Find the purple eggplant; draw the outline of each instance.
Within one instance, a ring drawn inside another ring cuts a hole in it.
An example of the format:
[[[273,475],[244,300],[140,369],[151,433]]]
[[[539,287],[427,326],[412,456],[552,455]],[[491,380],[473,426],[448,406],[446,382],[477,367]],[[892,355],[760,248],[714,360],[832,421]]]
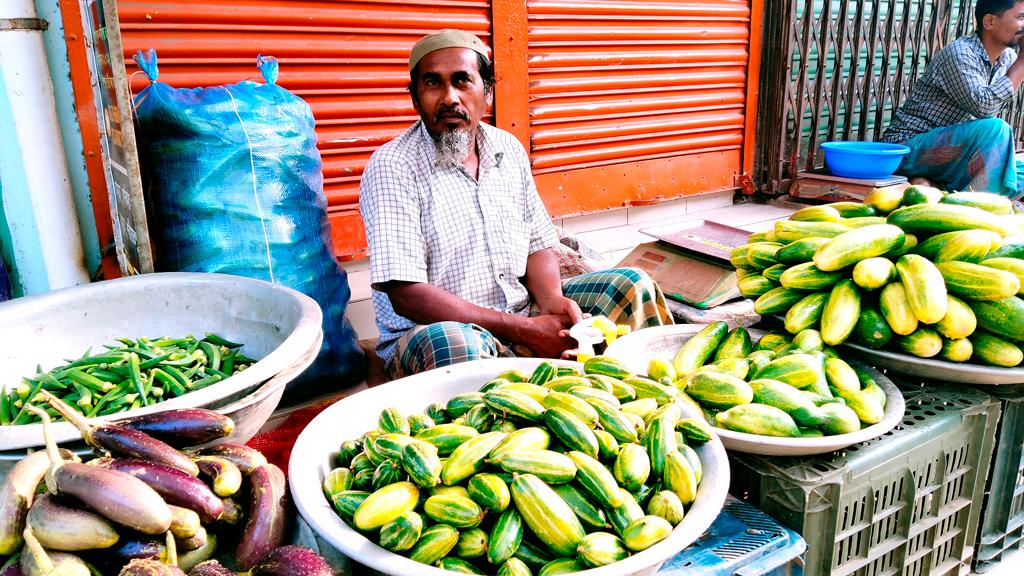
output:
[[[208,560],[198,564],[189,571],[188,576],[236,576],[236,573],[226,568],[216,560]]]
[[[214,411],[200,408],[187,408],[185,409],[174,409],[118,420],[117,424],[128,427],[151,436],[178,448],[185,448],[198,445],[228,436],[235,429],[235,424],[229,417]]]
[[[271,552],[280,546],[284,538],[288,511],[287,484],[284,473],[275,464],[267,464],[255,468],[250,476],[252,491],[252,505],[249,513],[249,517],[236,551],[236,564],[240,570],[249,570],[267,558]]]
[[[0,570],[0,576],[23,576],[20,566],[19,558],[11,558]],[[221,576],[220,574],[212,573],[207,576]],[[227,576],[234,576],[233,571]]]
[[[217,520],[223,512],[223,502],[211,490],[207,485],[197,478],[189,475],[176,468],[158,463],[139,460],[115,459],[104,459],[97,464],[103,468],[127,474],[145,483],[164,499],[166,503],[190,509],[198,513],[203,522],[211,522]]]
[[[211,482],[214,493],[222,497],[231,496],[239,490],[242,482],[242,474],[238,467],[231,461],[218,456],[196,456],[194,460],[199,468],[201,476],[208,478]]]
[[[171,523],[171,511],[160,495],[142,481],[122,472],[75,462],[64,462],[52,437],[50,416],[32,405],[25,405],[27,409],[37,414],[42,420],[45,443],[51,466],[45,477],[47,488],[50,493],[75,497],[95,512],[114,522],[148,534],[166,533]]]
[[[86,443],[96,448],[107,451],[117,456],[161,463],[179,469],[193,476],[198,476],[199,471],[197,466],[188,456],[171,446],[146,434],[121,425],[101,421],[91,422],[61,400],[43,389],[40,393],[53,408],[78,429]]]
[[[66,505],[50,494],[43,494],[36,498],[28,514],[27,521],[39,543],[47,549],[71,552],[101,548],[107,548],[117,543],[119,535],[113,526],[103,517],[92,512]]]
[[[40,451],[28,455],[17,463],[0,483],[0,557],[14,554],[23,544],[23,532],[28,511],[33,502],[37,487],[43,480],[51,465],[50,455],[45,451]],[[63,460],[77,461],[78,457],[69,451],[61,449],[58,456]]]
[[[275,550],[262,562],[252,569],[251,576],[292,576],[296,575],[311,576],[333,576],[334,572],[330,565],[321,556],[309,549],[298,545],[288,545]]]
[[[217,456],[230,461],[235,464],[244,475],[249,475],[259,466],[267,464],[265,456],[257,450],[246,445],[229,443],[222,443],[213,446],[205,447],[194,453],[200,456]]]

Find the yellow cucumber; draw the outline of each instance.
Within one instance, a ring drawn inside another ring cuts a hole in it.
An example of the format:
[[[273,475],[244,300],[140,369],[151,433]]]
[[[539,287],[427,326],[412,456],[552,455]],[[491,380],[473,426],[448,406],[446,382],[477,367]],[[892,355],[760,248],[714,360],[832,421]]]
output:
[[[586,401],[594,407],[598,414],[601,427],[615,438],[616,441],[623,443],[629,443],[637,441],[637,435],[635,427],[627,417],[615,406],[602,400],[593,398]]]
[[[635,491],[646,482],[651,472],[651,463],[647,451],[638,444],[627,444],[620,449],[613,466],[613,475],[620,486],[630,491]]]
[[[419,491],[415,484],[408,482],[398,482],[384,487],[374,492],[363,501],[356,510],[353,517],[356,527],[361,530],[372,530],[378,528],[415,508],[419,498]]]
[[[896,278],[896,272],[894,263],[889,259],[881,257],[870,257],[862,260],[856,263],[852,272],[852,277],[855,283],[862,288],[869,290],[873,290],[881,288]]]
[[[791,385],[775,380],[768,378],[752,380],[749,384],[754,392],[753,402],[776,407],[790,414],[798,408],[814,408],[814,403],[808,396]]]
[[[749,333],[746,328],[741,325],[728,332],[716,350],[712,361],[716,363],[729,358],[744,358],[751,353],[753,347]],[[668,374],[672,381],[676,380],[676,373]]]
[[[952,339],[944,338],[939,357],[946,361],[957,362],[967,362],[973,356],[973,346],[971,342],[968,338]]]
[[[919,321],[911,308],[907,292],[902,282],[894,281],[884,287],[879,296],[879,308],[882,315],[894,333],[898,335],[908,335],[917,329]]]
[[[762,315],[768,315],[782,313],[786,312],[790,307],[798,302],[807,295],[807,291],[780,286],[772,289],[758,297],[754,303],[754,308],[756,313]]]
[[[808,222],[785,220],[780,220],[775,223],[774,230],[776,238],[780,243],[785,244],[799,240],[808,237],[822,237],[831,238],[850,230],[850,228],[842,224],[830,222]]]
[[[954,296],[947,294],[947,311],[944,317],[935,325],[935,329],[947,339],[962,339],[973,333],[977,326],[977,319],[973,310],[965,302]]]
[[[864,204],[872,207],[879,213],[888,213],[898,208],[903,200],[904,190],[891,187],[874,188],[864,199]]]
[[[899,227],[889,224],[877,224],[854,229],[833,238],[818,249],[813,258],[813,262],[816,267],[824,272],[837,271],[868,258],[881,256],[904,244],[905,234]],[[783,286],[787,285],[783,279]]]
[[[1019,258],[1003,257],[987,258],[980,263],[985,266],[1011,273],[1017,277],[1019,282],[1022,287],[1017,293],[1018,297],[1024,295],[1024,260]]]
[[[483,401],[491,411],[504,417],[512,417],[531,422],[540,421],[545,409],[541,403],[527,395],[513,390],[503,389],[495,389],[483,394]]]
[[[906,353],[923,358],[927,358],[935,356],[941,351],[942,345],[942,337],[932,328],[925,326],[920,326],[912,333],[905,336],[897,336],[894,341],[898,349]]]
[[[582,421],[586,426],[592,429],[596,427],[599,421],[597,413],[594,408],[583,399],[572,394],[557,392],[551,392],[545,399],[543,404],[546,409],[559,408],[572,414]]]
[[[673,358],[673,363],[677,376],[681,378],[691,373],[708,362],[716,350],[728,334],[728,325],[722,321],[716,321],[711,323],[685,342]]]
[[[896,264],[897,272],[906,291],[911,310],[916,318],[924,324],[933,324],[938,322],[945,316],[948,304],[945,283],[940,268],[924,257],[912,254],[907,254],[900,257]]]
[[[550,444],[550,436],[547,430],[541,427],[527,427],[515,431],[509,434],[493,449],[489,455],[490,459],[499,458],[503,453],[531,450],[544,450],[548,448]]]
[[[599,503],[606,508],[614,508],[622,504],[623,497],[612,473],[602,464],[598,460],[578,451],[570,451],[568,455],[576,465],[577,469],[576,479],[578,484]]]
[[[479,525],[485,513],[483,509],[474,501],[470,498],[452,494],[440,494],[429,497],[425,502],[423,508],[426,515],[437,523],[441,523],[460,528],[472,528]]]
[[[851,366],[845,361],[839,358],[827,358],[825,361],[825,374],[829,385],[841,391],[852,392],[858,391],[862,388],[857,374]]]
[[[688,381],[685,392],[700,403],[719,408],[726,408],[740,404],[749,403],[753,397],[753,392],[749,385],[743,380],[735,377],[722,374],[705,372],[693,375]]]
[[[1016,295],[1021,289],[1021,282],[1014,273],[978,264],[958,261],[940,263],[936,265],[948,291],[965,299],[984,300],[1001,300]]]
[[[598,355],[587,360],[584,364],[584,372],[587,374],[599,374],[621,379],[633,375],[626,366],[619,360],[603,355]]]
[[[743,404],[719,413],[716,417],[717,424],[723,428],[739,432],[758,435],[784,437],[795,437],[801,435],[793,417],[777,407],[761,404]]]
[[[473,476],[468,483],[467,490],[470,498],[485,509],[494,512],[503,512],[510,503],[510,493],[506,482],[496,474],[486,473],[481,473]]]
[[[523,474],[515,477],[512,483],[512,498],[516,509],[534,534],[545,544],[558,554],[564,556],[573,556],[585,533],[582,526],[570,507],[549,486],[536,476],[531,474]]]
[[[798,333],[806,329],[816,326],[820,320],[826,302],[829,294],[828,292],[815,292],[808,294],[790,307],[785,316],[784,325],[785,329],[792,334]]]
[[[450,454],[460,445],[466,441],[475,437],[479,436],[479,432],[472,427],[456,424],[447,423],[449,424],[439,424],[422,431],[415,436],[415,439],[427,442],[435,446],[438,450],[439,456],[445,456]]]
[[[860,293],[855,283],[849,279],[844,279],[837,283],[832,289],[826,302],[820,321],[821,327],[820,331],[823,342],[833,346],[842,343],[854,330],[860,315]]]
[[[578,547],[577,552],[579,557],[587,566],[596,567],[608,565],[628,557],[630,552],[622,541],[615,535],[605,532],[596,532],[585,535]]]
[[[632,522],[623,532],[622,537],[625,544],[629,549],[635,552],[643,551],[668,537],[672,530],[671,524],[666,520],[658,516],[647,515]]]
[[[661,517],[667,520],[671,525],[675,526],[684,519],[685,514],[685,510],[684,506],[676,494],[669,490],[662,490],[653,495],[647,506],[647,510],[648,514]]]
[[[432,565],[444,558],[455,546],[458,542],[459,532],[454,528],[446,524],[435,524],[425,529],[409,555],[409,559],[425,564]]]
[[[813,221],[838,222],[841,217],[839,211],[832,207],[827,205],[819,205],[802,208],[793,213],[789,216],[789,220],[798,221]]]
[[[443,466],[441,472],[441,481],[447,486],[452,486],[473,475],[481,470],[485,460],[492,450],[509,435],[503,432],[489,432],[468,440],[455,449]]]

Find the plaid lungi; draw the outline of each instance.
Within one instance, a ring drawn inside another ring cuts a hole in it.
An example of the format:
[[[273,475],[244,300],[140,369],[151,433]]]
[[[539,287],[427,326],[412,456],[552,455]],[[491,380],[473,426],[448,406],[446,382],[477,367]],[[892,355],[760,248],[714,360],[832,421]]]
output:
[[[584,314],[605,316],[615,323],[629,326],[634,329],[674,323],[660,288],[644,271],[633,268],[618,268],[582,274],[563,282],[563,294],[577,302]],[[418,325],[408,331],[398,339],[394,356],[387,366],[388,376],[398,378],[436,368],[466,361],[507,356],[525,355],[529,352],[519,346],[514,350],[500,342],[488,331],[477,325],[447,321],[424,325]],[[530,311],[531,316],[540,314],[535,304]]]

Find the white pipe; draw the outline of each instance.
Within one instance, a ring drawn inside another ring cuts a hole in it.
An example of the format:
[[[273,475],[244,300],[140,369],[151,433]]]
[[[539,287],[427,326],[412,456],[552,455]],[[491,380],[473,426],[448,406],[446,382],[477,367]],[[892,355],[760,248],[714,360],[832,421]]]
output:
[[[32,207],[32,213],[50,290],[89,282],[83,248],[57,115],[53,87],[41,30],[0,30],[0,61],[6,89]],[[0,0],[0,19],[38,18],[33,0]]]

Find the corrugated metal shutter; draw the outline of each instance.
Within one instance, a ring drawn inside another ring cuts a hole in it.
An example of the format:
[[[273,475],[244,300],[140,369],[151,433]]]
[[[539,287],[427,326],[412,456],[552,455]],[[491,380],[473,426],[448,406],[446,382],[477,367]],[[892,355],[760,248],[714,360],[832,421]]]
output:
[[[372,151],[408,127],[417,118],[405,88],[408,82],[407,57],[412,44],[423,35],[438,28],[455,27],[472,31],[490,43],[491,2],[462,0],[293,1],[287,0],[188,0],[167,1],[119,0],[119,12],[129,74],[135,70],[129,58],[138,50],[154,47],[159,55],[160,80],[178,88],[234,83],[246,79],[260,79],[254,63],[257,54],[272,55],[280,59],[280,84],[305,99],[312,108],[316,121],[334,243],[339,257],[354,257],[365,251],[365,236],[357,208],[359,178]],[[133,78],[133,90],[140,90],[148,83],[140,73]]]
[[[529,118],[534,172],[548,208],[556,216],[619,207],[629,204],[735,187],[742,161],[747,94],[748,51],[751,32],[751,6],[747,0],[533,0],[528,3]]]

